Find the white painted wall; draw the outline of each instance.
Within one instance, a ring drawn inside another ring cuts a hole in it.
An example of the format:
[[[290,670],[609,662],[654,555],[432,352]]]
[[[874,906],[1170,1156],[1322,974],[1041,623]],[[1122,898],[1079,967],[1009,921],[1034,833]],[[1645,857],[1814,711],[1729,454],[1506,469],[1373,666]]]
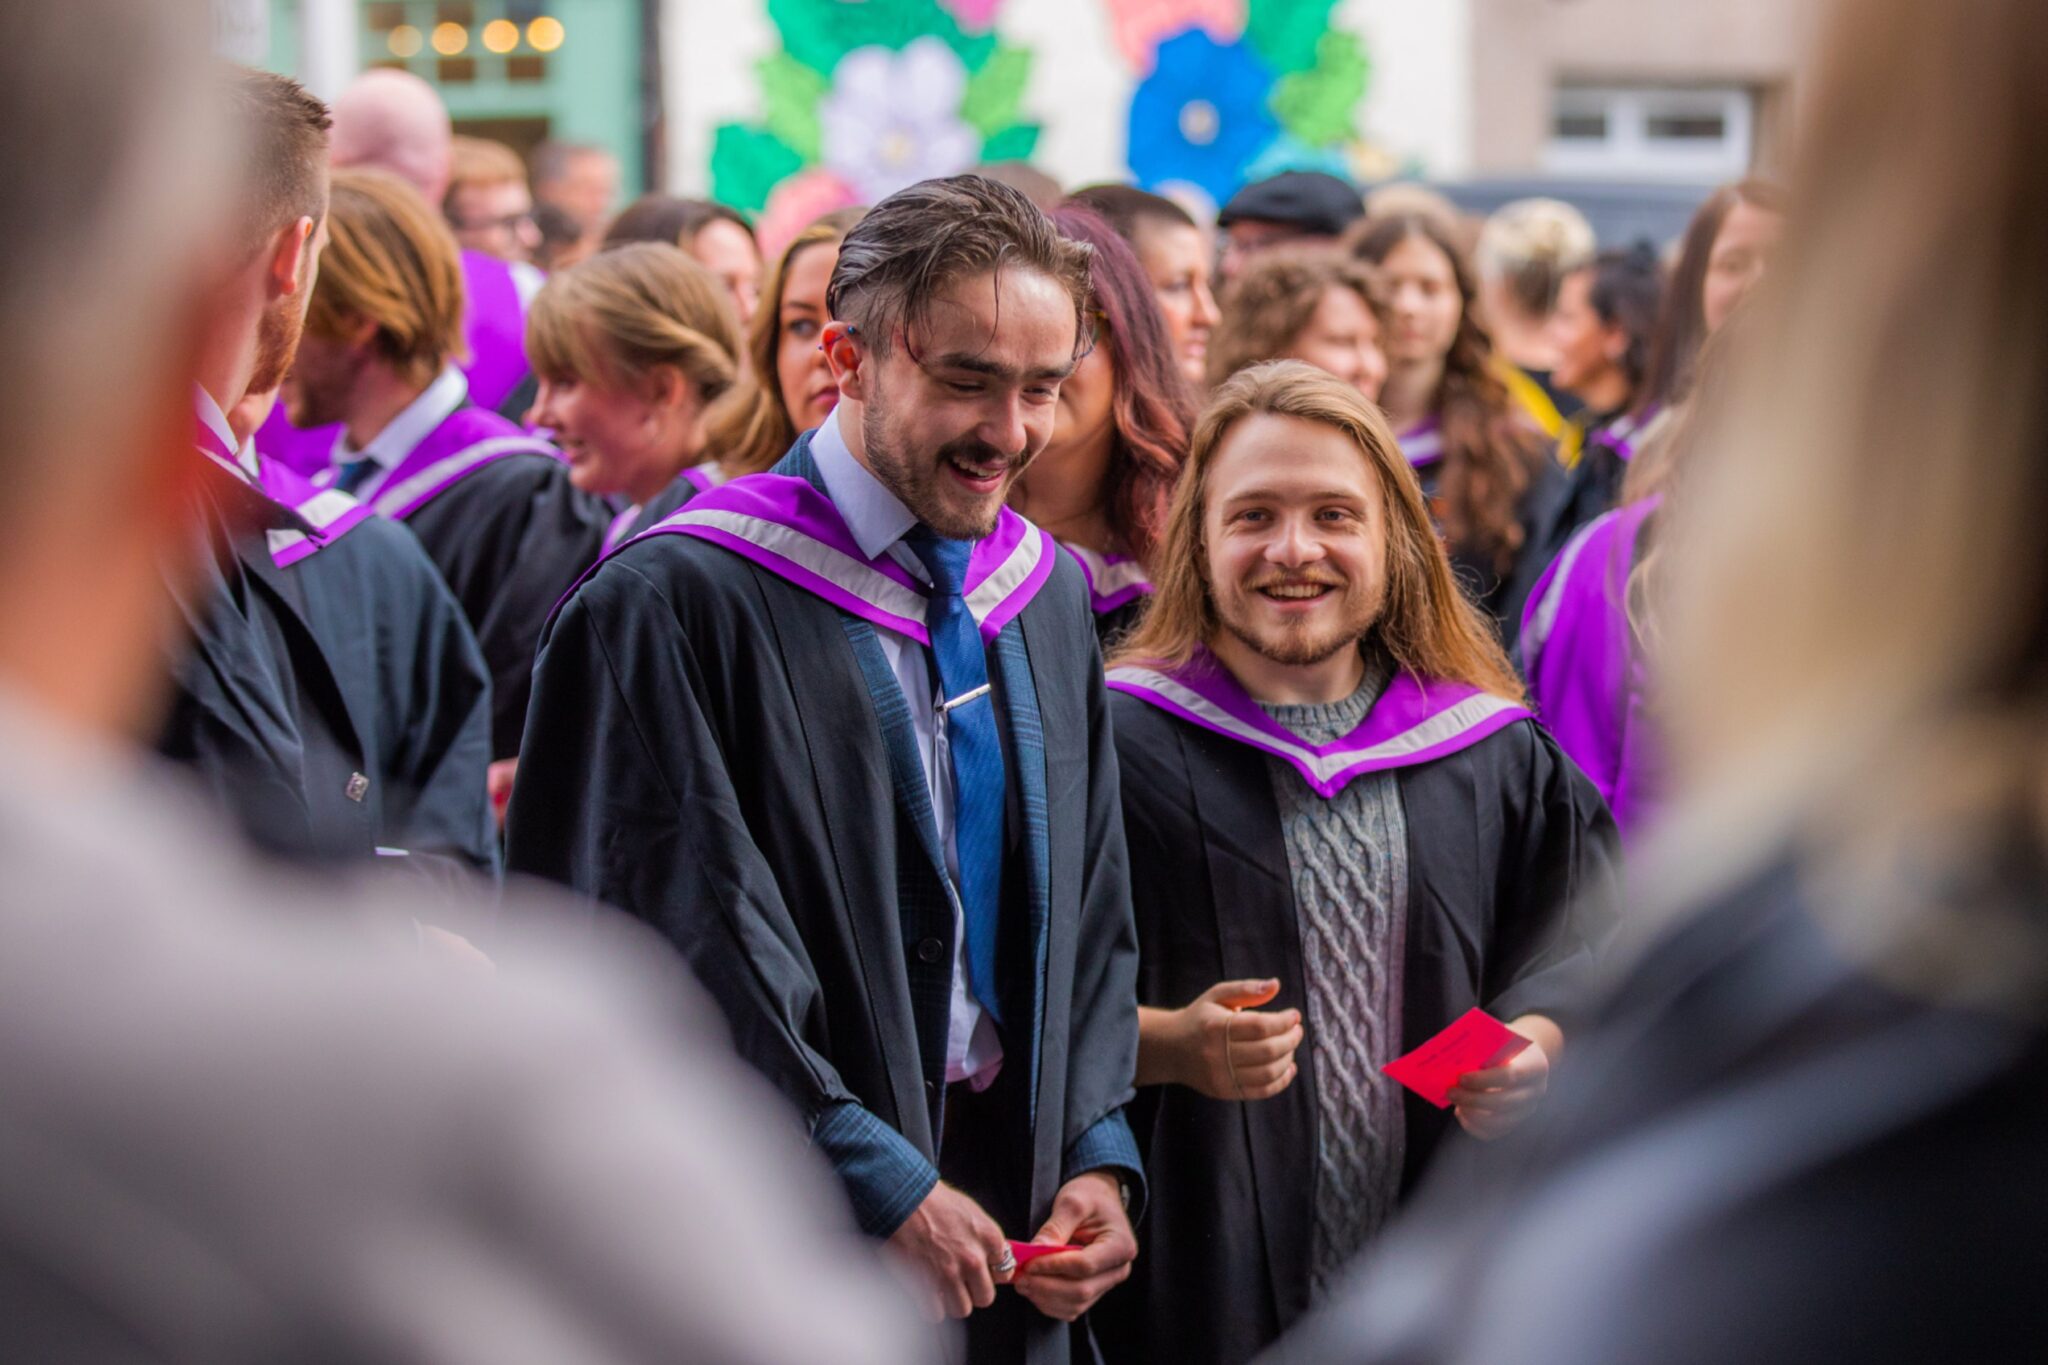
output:
[[[1416,161],[1433,178],[1459,178],[1469,173],[1472,162],[1473,114],[1472,12],[1470,0],[1343,0],[1335,12],[1335,26],[1362,34],[1373,66],[1360,121],[1364,136],[1401,162]]]
[[[1034,62],[1024,101],[1029,117],[1044,125],[1035,161],[1068,187],[1127,177],[1126,130],[1129,94],[1136,82],[1113,43],[1107,7],[1101,0],[1013,0],[999,11],[998,30],[1013,44],[1033,49]]]
[[[708,193],[709,165],[714,130],[720,123],[754,121],[760,113],[754,63],[774,50],[779,40],[760,0],[663,0],[662,21],[663,98],[667,121],[668,185],[670,192],[688,196]]]

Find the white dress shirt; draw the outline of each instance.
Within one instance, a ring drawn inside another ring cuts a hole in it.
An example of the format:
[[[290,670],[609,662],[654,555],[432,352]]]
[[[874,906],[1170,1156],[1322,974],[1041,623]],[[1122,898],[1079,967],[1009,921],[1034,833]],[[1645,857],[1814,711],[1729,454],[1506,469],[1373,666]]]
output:
[[[369,459],[376,467],[352,492],[363,502],[371,501],[397,465],[467,401],[469,391],[466,377],[459,369],[448,365],[418,397],[387,424],[360,452],[354,448],[345,434],[337,441],[331,460],[336,468],[363,459]]]
[[[938,837],[944,852],[954,919],[954,947],[945,1075],[948,1082],[970,1080],[978,1091],[993,1083],[1003,1057],[996,1029],[971,991],[966,955],[964,914],[958,893],[959,867],[954,830],[954,798],[943,730],[936,723],[936,695],[923,644],[879,625],[875,631],[886,659],[906,698],[930,795]],[[871,559],[885,552],[922,582],[930,584],[929,572],[901,538],[918,524],[915,516],[851,453],[839,429],[839,411],[835,409],[812,436],[810,450],[831,499],[863,553]]]

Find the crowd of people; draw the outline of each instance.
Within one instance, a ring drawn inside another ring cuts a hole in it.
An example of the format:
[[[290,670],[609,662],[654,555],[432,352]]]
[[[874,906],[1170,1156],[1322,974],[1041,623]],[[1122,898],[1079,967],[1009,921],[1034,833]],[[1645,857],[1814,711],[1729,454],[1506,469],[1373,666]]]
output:
[[[1063,190],[1027,166],[927,180],[764,245],[744,213],[658,193],[618,205],[618,167],[600,148],[462,138],[425,81],[373,69],[327,105],[291,79],[210,59],[198,4],[76,0],[27,12],[0,60],[0,160],[19,189],[0,221],[0,404],[15,431],[0,574],[0,830],[12,876],[0,927],[0,1340],[29,1360],[1332,1362],[2018,1358],[2039,1332],[2024,1282],[2041,1184],[2028,1142],[2043,1018],[2040,516],[2048,40],[2020,0],[1940,23],[1927,0],[1860,0],[1830,33],[1794,174],[1715,190],[1676,243],[1604,242],[1568,203],[1532,198],[1475,220],[1429,189],[1291,170],[1246,186],[1207,224],[1172,199],[1119,183]]]

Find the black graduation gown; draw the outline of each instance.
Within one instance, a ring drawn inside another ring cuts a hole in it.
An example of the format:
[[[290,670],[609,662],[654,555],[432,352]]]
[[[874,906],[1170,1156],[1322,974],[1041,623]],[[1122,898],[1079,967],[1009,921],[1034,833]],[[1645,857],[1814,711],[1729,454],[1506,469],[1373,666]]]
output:
[[[1534,1011],[1570,1023],[1582,1008],[1617,865],[1617,834],[1597,791],[1535,722],[1524,719],[1436,762],[1398,769],[1410,874],[1402,996],[1402,1050],[1413,1049],[1476,1005],[1505,1020]],[[1305,1041],[1296,1080],[1280,1095],[1255,1103],[1219,1102],[1180,1086],[1146,1087],[1131,1110],[1154,1193],[1139,1236],[1144,1249],[1131,1278],[1095,1314],[1108,1360],[1233,1365],[1249,1359],[1307,1310],[1317,1141],[1316,1060]],[[1304,969],[1285,844],[1265,753],[1184,721],[1129,695],[1112,700],[1141,956],[1140,1003],[1177,1008],[1221,980],[1277,977],[1283,984],[1271,1008],[1306,1008]],[[1456,1128],[1455,1118],[1410,1094],[1405,1105],[1405,1192]]]
[[[1583,437],[1579,461],[1565,473],[1565,488],[1545,537],[1553,556],[1579,528],[1615,507],[1628,466],[1607,435],[1608,429],[1625,414],[1617,412],[1602,415],[1588,424]]]
[[[541,631],[557,601],[598,556],[612,514],[601,500],[574,488],[562,461],[537,453],[519,453],[483,464],[404,518],[465,611],[489,669],[492,687],[492,757],[505,758],[517,754],[531,690],[531,670]]]
[[[316,859],[371,858],[380,840],[381,790],[338,677],[336,663],[312,626],[303,580],[274,565],[264,535],[265,529],[301,526],[290,513],[224,471],[209,467],[186,515],[210,552],[202,556],[196,581],[168,580],[187,634],[173,649],[171,696],[157,745],[161,754],[186,768],[258,846],[281,856]]]
[[[1574,1051],[1526,1140],[1480,1171],[1443,1169],[1351,1285],[1271,1356],[1287,1365],[1650,1362],[1796,1365],[1829,1360],[1875,1365],[2039,1359],[2048,1319],[2039,1302],[2041,1228],[2048,1223],[2048,1170],[2039,1150],[2048,1119],[2048,1032],[2041,1020],[1908,995],[1878,980],[1812,918],[1796,860],[1741,878],[1654,945],[1625,972]],[[2005,913],[2036,921],[2048,887],[2042,872],[1990,878],[1982,864],[1927,886],[1992,888]]]
[[[1531,592],[1562,543],[1561,525],[1571,490],[1565,471],[1546,453],[1519,504],[1517,519],[1523,533],[1523,544],[1506,573],[1500,572],[1491,556],[1462,545],[1449,546],[1449,556],[1455,575],[1468,595],[1493,621],[1504,646],[1512,653],[1518,640],[1524,608]],[[1417,470],[1426,499],[1437,497],[1441,462]]]
[[[840,610],[716,544],[668,533],[620,548],[581,585],[551,623],[535,673],[535,691],[509,823],[508,867],[565,884],[651,923],[683,953],[725,1012],[739,1052],[786,1096],[807,1123],[853,1100],[935,1162],[932,1067],[921,1049],[909,967],[950,959],[950,947],[924,938],[898,910],[898,861],[924,856],[902,837],[883,734]],[[1017,617],[1042,717],[1046,768],[1048,924],[1035,1055],[1038,1086],[1007,1085],[1018,1104],[1035,1103],[1036,1123],[1016,1112],[1012,1129],[1030,1138],[1017,1202],[987,1206],[1013,1237],[1028,1238],[1048,1214],[1068,1147],[1127,1102],[1134,1070],[1136,957],[1106,694],[1081,572],[1065,558]],[[1068,1359],[1066,1328],[1009,1299],[1034,1363]],[[996,1090],[1031,1074],[1033,1045],[1006,1031],[1004,1071]],[[1005,1004],[1013,1029],[1021,1006]]]
[[[414,536],[396,524],[373,515],[284,571],[301,586],[309,624],[323,646],[370,762],[381,846],[403,849],[414,859],[446,858],[465,868],[495,872],[498,861],[497,829],[489,804],[486,773],[490,758],[490,678],[464,613]]]

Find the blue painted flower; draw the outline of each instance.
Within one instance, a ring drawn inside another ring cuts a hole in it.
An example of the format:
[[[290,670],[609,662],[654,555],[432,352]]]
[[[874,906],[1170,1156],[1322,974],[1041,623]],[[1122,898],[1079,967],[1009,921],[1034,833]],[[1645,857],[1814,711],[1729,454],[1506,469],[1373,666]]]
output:
[[[1274,78],[1246,43],[1221,44],[1203,29],[1193,27],[1160,43],[1153,72],[1133,93],[1129,117],[1128,162],[1139,184],[1149,187],[1175,181],[1195,184],[1220,205],[1243,183],[1245,169],[1276,137],[1280,128],[1267,106]]]

